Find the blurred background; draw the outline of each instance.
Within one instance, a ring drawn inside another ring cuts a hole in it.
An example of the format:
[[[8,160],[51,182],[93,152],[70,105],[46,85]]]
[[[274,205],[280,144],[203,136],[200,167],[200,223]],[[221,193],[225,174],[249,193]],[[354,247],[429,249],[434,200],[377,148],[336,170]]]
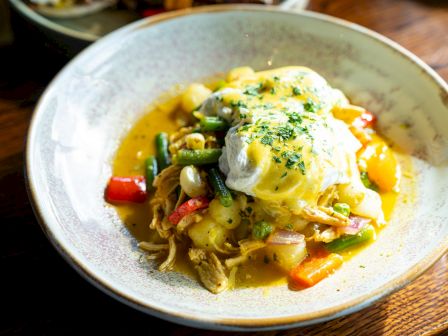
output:
[[[116,335],[148,334],[159,335],[211,335],[215,333],[177,326],[140,313],[103,294],[81,278],[56,252],[44,236],[34,216],[26,194],[23,172],[23,151],[26,134],[35,104],[50,80],[78,52],[105,34],[131,21],[168,10],[206,4],[214,0],[109,0],[105,5],[99,0],[0,0],[0,214],[2,231],[0,235],[0,302],[5,311],[0,318],[0,335],[75,335],[96,333]],[[247,0],[253,2],[279,6],[292,10],[303,8],[339,17],[368,27],[398,42],[421,58],[448,81],[448,1],[412,0]],[[311,327],[283,332],[263,333],[270,335],[447,335],[448,325],[448,260],[446,256],[429,271],[409,286],[367,309],[355,314]],[[422,297],[413,308],[408,305],[408,298],[415,295]],[[360,329],[353,327],[367,316],[370,322]],[[429,289],[438,288],[436,292]]]

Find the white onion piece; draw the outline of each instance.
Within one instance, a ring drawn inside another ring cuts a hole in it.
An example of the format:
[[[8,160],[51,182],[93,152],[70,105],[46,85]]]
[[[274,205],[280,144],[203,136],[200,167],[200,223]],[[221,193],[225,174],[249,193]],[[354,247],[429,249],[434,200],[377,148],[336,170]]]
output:
[[[270,235],[266,241],[267,245],[285,245],[300,244],[305,242],[305,236],[299,233],[293,231],[283,230],[276,230],[275,232]]]
[[[371,220],[371,219],[363,217],[351,215],[349,218],[350,222],[350,225],[343,227],[338,227],[339,232],[343,234],[348,234],[352,235],[356,234],[365,226],[372,221]]]

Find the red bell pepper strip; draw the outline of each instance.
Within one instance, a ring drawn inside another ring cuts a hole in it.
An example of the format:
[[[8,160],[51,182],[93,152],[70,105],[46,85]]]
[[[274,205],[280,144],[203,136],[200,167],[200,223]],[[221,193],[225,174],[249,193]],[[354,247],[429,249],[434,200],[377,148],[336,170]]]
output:
[[[313,257],[304,261],[298,265],[290,271],[290,278],[292,287],[297,288],[305,288],[313,286],[331,274],[338,268],[342,265],[343,261],[343,257],[335,253],[333,253],[323,257]]]
[[[176,225],[180,222],[182,218],[191,213],[197,210],[207,208],[209,205],[209,201],[206,197],[202,196],[198,196],[198,197],[193,198],[185,202],[175,209],[173,213],[168,217],[169,221],[175,225]]]
[[[370,112],[366,110],[364,113],[353,121],[353,125],[359,127],[365,128],[369,127],[373,127],[376,122],[377,119],[375,115]]]
[[[144,176],[133,176],[125,177],[113,176],[110,180],[106,189],[105,196],[107,202],[112,203],[141,203],[145,202],[147,198],[145,178]]]

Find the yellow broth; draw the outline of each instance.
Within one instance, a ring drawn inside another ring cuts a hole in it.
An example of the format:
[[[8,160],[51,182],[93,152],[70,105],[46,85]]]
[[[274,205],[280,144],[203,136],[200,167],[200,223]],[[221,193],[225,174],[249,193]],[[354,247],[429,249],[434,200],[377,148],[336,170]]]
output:
[[[154,138],[157,133],[161,132],[174,133],[179,127],[175,114],[181,98],[176,96],[153,106],[148,111],[134,126],[123,140],[118,150],[113,163],[113,175],[121,176],[144,175],[144,163],[147,157],[155,154]],[[287,279],[285,273],[273,263],[267,263],[264,259],[263,250],[251,256],[250,261],[239,266],[235,277],[235,287],[252,287],[285,284]],[[149,202],[142,204],[123,204],[115,206],[119,215],[131,233],[135,236],[138,241],[157,241],[157,233],[149,229],[152,216]],[[196,273],[188,260],[188,247],[180,247],[177,252],[175,270],[198,280]],[[380,193],[385,219],[389,221],[399,194],[392,192],[387,193]],[[400,154],[400,162],[404,171],[411,172],[412,170],[410,157]],[[349,259],[365,245],[342,252],[344,259]]]

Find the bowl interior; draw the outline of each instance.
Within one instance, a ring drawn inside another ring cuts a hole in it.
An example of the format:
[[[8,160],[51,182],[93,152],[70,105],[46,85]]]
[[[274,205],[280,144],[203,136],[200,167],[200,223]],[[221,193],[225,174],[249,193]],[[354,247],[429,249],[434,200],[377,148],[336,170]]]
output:
[[[184,323],[212,328],[257,328],[299,325],[330,318],[359,309],[388,292],[404,284],[430,265],[446,248],[448,233],[448,171],[447,167],[448,149],[448,103],[446,86],[416,60],[410,58],[375,36],[366,34],[363,29],[312,13],[299,14],[255,7],[221,7],[217,6],[138,22],[116,32],[90,47],[67,66],[48,88],[37,109],[28,139],[28,173],[31,192],[44,229],[65,257],[92,282],[128,303],[156,315]],[[248,65],[258,70],[289,65],[305,65],[321,73],[332,85],[341,89],[355,102],[378,114],[381,129],[400,150],[413,154],[415,181],[404,177],[402,196],[389,224],[374,243],[350,260],[334,275],[310,289],[294,292],[283,286],[229,291],[218,296],[211,294],[194,281],[176,273],[162,274],[141,258],[134,239],[126,230],[114,210],[103,202],[103,191],[111,172],[111,161],[121,139],[154,99],[177,84],[199,80],[240,65]]]

